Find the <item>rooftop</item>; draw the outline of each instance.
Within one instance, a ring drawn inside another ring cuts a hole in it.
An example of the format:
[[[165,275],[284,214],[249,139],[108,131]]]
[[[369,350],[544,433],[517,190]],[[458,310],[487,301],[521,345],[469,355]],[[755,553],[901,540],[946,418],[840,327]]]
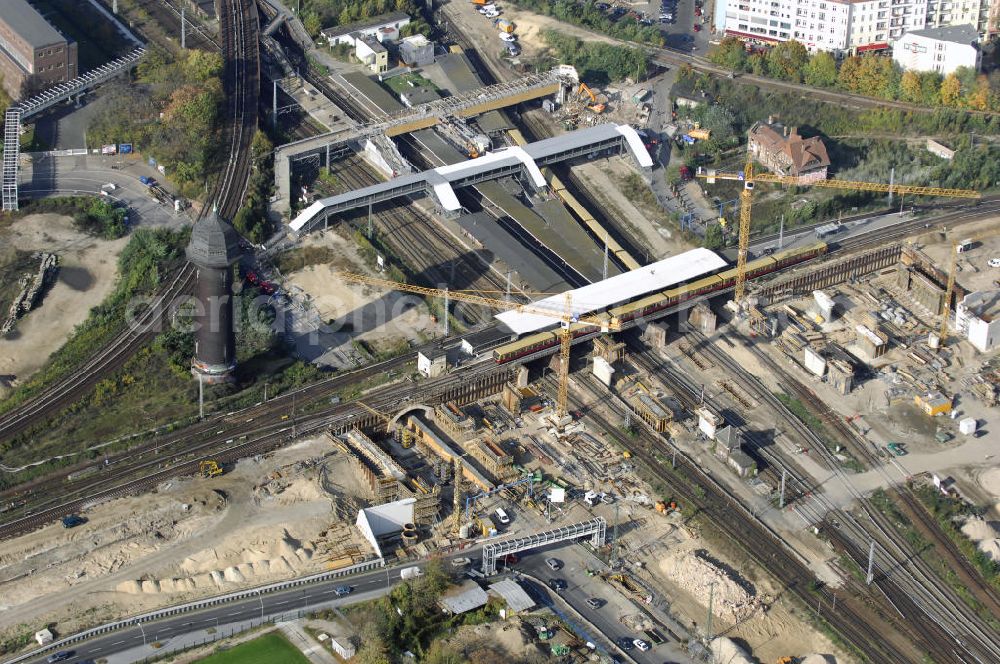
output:
[[[961,306],[980,319],[989,323],[1000,316],[1000,289],[985,291],[977,291],[969,294],[961,301]]]
[[[69,41],[41,16],[26,0],[0,0],[0,19],[22,38],[32,46],[36,48],[56,43]]]
[[[220,218],[214,210],[194,224],[186,251],[187,259],[200,267],[217,268],[223,268],[232,264],[241,255],[240,242],[240,236],[231,225]]]
[[[975,27],[969,24],[963,24],[912,30],[907,33],[903,36],[909,35],[923,37],[934,40],[966,45],[971,45],[979,41],[979,35]]]
[[[489,589],[499,595],[506,601],[508,606],[511,610],[519,612],[528,610],[535,606],[535,603],[521,586],[517,582],[512,579],[506,579],[489,585]]]
[[[757,122],[750,129],[750,140],[757,142],[765,151],[783,154],[790,166],[790,175],[796,175],[807,171],[830,166],[830,160],[825,145],[819,137],[803,138],[798,134],[797,127],[787,128],[780,125],[774,125],[763,122]]]
[[[697,248],[657,262],[568,292],[573,316],[581,316],[649,293],[667,288],[723,268],[727,265],[726,261],[709,249]],[[562,293],[534,302],[534,308],[553,311],[553,315],[508,311],[495,316],[518,335],[554,326],[564,315],[567,293]]]
[[[339,26],[336,26],[322,30],[321,34],[325,37],[329,39],[348,34],[352,32],[370,29],[375,29],[387,25],[391,25],[404,20],[409,21],[410,17],[406,12],[393,12],[369,18],[365,20]]]
[[[466,580],[456,588],[445,593],[439,601],[444,609],[454,614],[460,614],[484,606],[488,600],[488,595],[478,584],[470,580]]]

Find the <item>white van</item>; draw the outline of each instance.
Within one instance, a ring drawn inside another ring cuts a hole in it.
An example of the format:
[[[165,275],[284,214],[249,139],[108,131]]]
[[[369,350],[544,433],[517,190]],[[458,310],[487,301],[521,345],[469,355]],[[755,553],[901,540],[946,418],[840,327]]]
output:
[[[496,515],[500,524],[505,525],[510,524],[510,519],[506,512],[502,508],[498,508],[495,512]]]

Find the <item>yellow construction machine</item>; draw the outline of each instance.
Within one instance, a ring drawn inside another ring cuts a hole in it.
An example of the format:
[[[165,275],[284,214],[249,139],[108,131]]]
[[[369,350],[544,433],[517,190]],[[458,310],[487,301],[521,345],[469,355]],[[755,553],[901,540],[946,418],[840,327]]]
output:
[[[206,478],[210,478],[222,475],[223,473],[223,468],[214,460],[202,460],[199,464],[199,470],[202,477]]]

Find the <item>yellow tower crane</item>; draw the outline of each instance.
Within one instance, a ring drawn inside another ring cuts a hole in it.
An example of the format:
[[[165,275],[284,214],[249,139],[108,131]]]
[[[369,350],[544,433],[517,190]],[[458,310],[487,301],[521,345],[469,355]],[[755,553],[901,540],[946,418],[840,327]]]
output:
[[[808,182],[801,182],[799,177],[778,175],[769,173],[754,173],[753,157],[749,154],[743,171],[737,173],[698,169],[698,177],[706,179],[708,183],[713,183],[716,179],[735,180],[743,181],[744,187],[740,195],[741,204],[736,276],[733,299],[738,309],[742,303],[745,292],[747,254],[749,244],[753,191],[756,182],[763,182],[799,186],[810,186],[855,191],[882,192],[892,194],[950,197],[976,199],[982,196],[975,190],[956,189],[831,179]]]
[[[567,414],[569,363],[574,324],[590,325],[599,328],[604,332],[621,329],[620,325],[593,315],[577,315],[573,313],[570,294],[566,294],[564,309],[561,312],[532,303],[521,303],[488,297],[471,291],[455,291],[424,287],[347,272],[342,272],[338,275],[347,280],[386,289],[407,292],[426,296],[451,299],[505,311],[518,311],[548,317],[561,323],[559,385],[557,401],[557,417],[561,419]]]

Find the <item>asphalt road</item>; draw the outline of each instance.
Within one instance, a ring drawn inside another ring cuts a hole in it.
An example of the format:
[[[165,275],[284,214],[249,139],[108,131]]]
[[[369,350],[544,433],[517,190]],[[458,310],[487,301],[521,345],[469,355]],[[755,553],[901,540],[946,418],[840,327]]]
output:
[[[197,637],[199,632],[222,629],[228,624],[292,614],[320,606],[343,605],[367,599],[400,582],[401,567],[370,571],[356,576],[314,583],[280,592],[256,596],[218,606],[116,631],[68,648],[74,654],[64,661],[71,664],[108,657],[158,641],[163,642],[182,636]],[[557,595],[599,630],[600,634],[592,633],[591,628],[563,605],[548,586],[522,579],[529,592],[540,605],[549,606],[561,613],[581,632],[580,636],[590,640],[607,652],[621,656],[609,643],[643,636],[630,631],[617,620],[625,606],[619,594],[601,579],[586,575],[586,554],[573,543],[564,544],[524,554],[514,569],[501,568],[500,572],[521,572],[546,582],[553,578],[565,579],[569,587]],[[661,663],[665,661],[685,662],[689,660],[677,646],[667,643],[642,652],[634,648],[628,650],[628,657],[641,664]],[[563,561],[564,567],[557,572],[550,570],[544,561],[551,556]],[[467,549],[451,557],[471,557],[478,568],[477,550]],[[592,597],[602,598],[605,602],[596,610],[587,607],[586,600]],[[336,588],[348,585],[352,591],[349,596],[337,598]],[[29,660],[32,664],[45,662],[49,654]]]
[[[617,620],[627,606],[618,591],[598,577],[591,577],[586,574],[587,559],[583,551],[573,543],[517,555],[520,559],[516,566],[517,570],[540,579],[546,584],[552,579],[558,578],[566,581],[567,589],[558,593],[562,599],[600,631],[603,643],[597,642],[614,655],[619,651],[606,645],[609,640],[618,643],[624,638],[631,640],[639,637],[649,643],[648,637],[630,630]],[[628,657],[641,664],[661,664],[666,661],[673,662],[687,662],[691,660],[677,644],[666,642],[642,652],[635,648],[626,650]],[[563,562],[563,568],[553,572],[544,562],[547,557],[553,557]],[[547,585],[540,588],[535,586],[532,590],[537,601],[540,592],[551,598],[555,593]],[[602,600],[602,604],[597,610],[587,607],[586,600],[593,597]],[[569,618],[586,634],[588,628],[571,614]]]
[[[325,604],[336,599],[336,587],[351,586],[352,595],[341,598],[337,603],[350,604],[357,595],[385,588],[400,581],[400,568],[370,572],[348,578],[339,578],[271,594],[264,595],[170,618],[116,631],[69,648],[75,654],[64,662],[71,664],[91,659],[105,658],[129,649],[203,630],[216,629],[227,624],[297,611],[314,605]],[[28,661],[40,663],[46,662],[47,655]]]
[[[109,197],[121,201],[129,207],[130,224],[135,225],[178,227],[192,221],[188,215],[190,208],[178,214],[169,206],[159,203],[147,193],[146,187],[137,180],[140,175],[158,178],[159,174],[138,156],[129,158],[92,155],[64,156],[50,156],[43,153],[30,153],[30,164],[21,166],[19,192],[23,198],[41,198],[54,195],[99,194],[103,185],[113,183],[117,188],[109,193]]]

